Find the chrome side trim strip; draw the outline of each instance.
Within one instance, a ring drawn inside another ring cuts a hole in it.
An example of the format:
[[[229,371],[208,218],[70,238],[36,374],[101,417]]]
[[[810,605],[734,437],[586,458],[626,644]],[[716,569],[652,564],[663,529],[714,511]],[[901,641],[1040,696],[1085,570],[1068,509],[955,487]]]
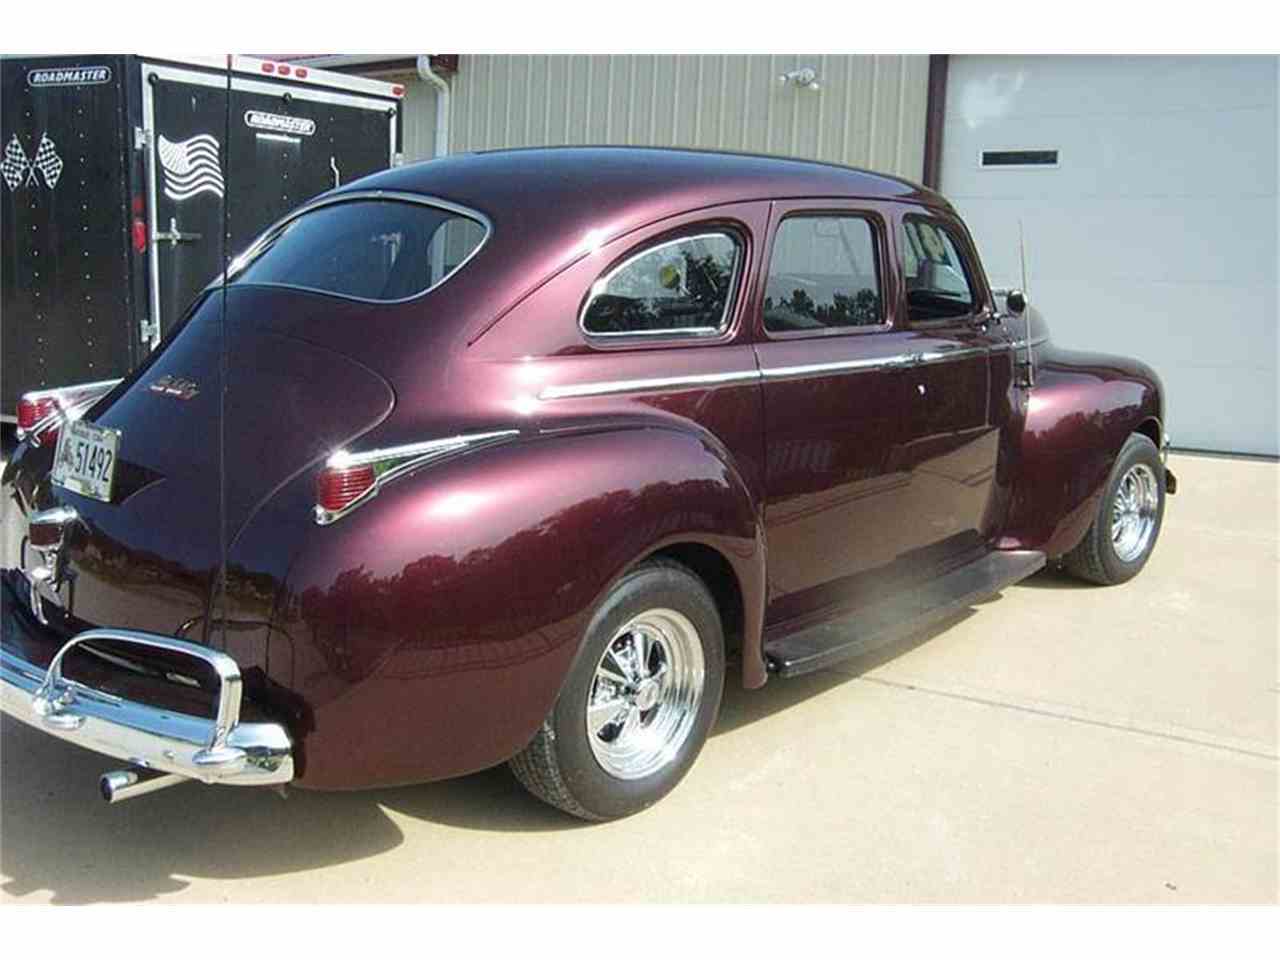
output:
[[[377,494],[384,485],[428,462],[457,451],[485,446],[514,438],[521,431],[514,429],[474,433],[397,446],[353,453],[345,450],[334,451],[326,461],[325,468],[338,469],[373,465],[375,473],[373,486],[362,495],[340,510],[330,511],[316,503],[314,510],[314,519],[317,524],[323,526],[331,524],[365,503]]]
[[[1048,342],[1049,335],[1043,335],[1030,340],[1024,339],[1012,340],[1000,345],[1000,349],[1014,349],[1014,350],[1038,346]]]
[[[538,394],[541,400],[588,397],[624,393],[651,392],[759,380],[792,379],[843,371],[886,370],[945,362],[965,357],[985,355],[991,351],[986,347],[970,347],[877,357],[769,368],[757,371],[736,371],[721,373],[547,386]]]
[[[781,367],[769,368],[762,371],[764,378],[771,379],[801,378],[824,373],[844,371],[889,369],[906,365],[911,359],[912,355],[901,354],[892,356],[869,358]]]
[[[912,367],[950,361],[966,357],[986,355],[989,351],[987,347],[970,347],[918,352],[879,357],[766,369],[763,373],[766,379],[797,378],[831,372],[863,370],[886,370]]]
[[[698,374],[679,377],[670,377],[598,382],[544,387],[539,395],[539,399],[548,400],[605,395],[623,393],[646,392],[743,382],[758,380],[762,374],[757,370],[705,374]]]
[[[284,727],[276,723],[240,723],[242,681],[237,662],[220,651],[171,637],[120,629],[95,629],[76,635],[61,648],[45,671],[7,650],[0,650],[0,708],[16,719],[88,749],[150,769],[212,783],[259,785],[286,783],[293,779],[292,741]],[[213,719],[184,714],[120,698],[61,676],[61,661],[74,646],[91,641],[105,641],[181,653],[211,665],[220,681],[217,714]]]
[[[366,465],[388,460],[404,461],[414,458],[436,455],[473,444],[515,435],[520,431],[512,429],[474,434],[467,434],[415,443],[354,453],[343,450],[335,451],[325,465],[337,468]]]

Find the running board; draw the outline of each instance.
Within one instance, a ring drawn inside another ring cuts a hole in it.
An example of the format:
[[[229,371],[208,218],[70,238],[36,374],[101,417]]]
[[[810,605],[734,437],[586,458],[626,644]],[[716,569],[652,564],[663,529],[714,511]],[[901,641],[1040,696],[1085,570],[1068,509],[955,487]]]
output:
[[[1046,565],[1046,555],[1038,551],[993,551],[962,567],[908,591],[826,623],[817,625],[766,643],[765,652],[769,672],[785,678],[825,668],[842,660],[864,654],[918,632],[979,600],[989,597],[1011,584],[1030,576]]]

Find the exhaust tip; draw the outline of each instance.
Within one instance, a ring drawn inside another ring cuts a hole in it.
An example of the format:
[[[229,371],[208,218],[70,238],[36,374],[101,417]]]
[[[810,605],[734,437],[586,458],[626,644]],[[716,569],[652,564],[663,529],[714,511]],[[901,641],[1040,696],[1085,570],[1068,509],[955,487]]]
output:
[[[99,782],[100,794],[107,803],[112,804],[186,782],[189,778],[175,774],[163,774],[149,769],[129,769],[111,772],[101,775]]]
[[[120,792],[137,783],[139,779],[138,774],[132,771],[115,771],[101,775],[99,782],[99,789],[103,800],[110,804],[117,802],[121,799]]]

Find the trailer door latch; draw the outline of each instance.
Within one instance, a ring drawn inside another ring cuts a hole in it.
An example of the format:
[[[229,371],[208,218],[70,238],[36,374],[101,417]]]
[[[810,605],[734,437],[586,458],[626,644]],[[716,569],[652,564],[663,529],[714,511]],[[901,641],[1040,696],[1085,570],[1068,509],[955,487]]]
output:
[[[160,337],[160,328],[158,320],[154,320],[147,317],[142,317],[140,323],[140,337],[142,344],[150,349],[154,349]]]
[[[175,246],[179,243],[196,241],[202,238],[202,234],[198,233],[180,231],[176,222],[176,218],[171,217],[168,231],[163,232],[157,231],[154,236],[154,241],[166,241]]]

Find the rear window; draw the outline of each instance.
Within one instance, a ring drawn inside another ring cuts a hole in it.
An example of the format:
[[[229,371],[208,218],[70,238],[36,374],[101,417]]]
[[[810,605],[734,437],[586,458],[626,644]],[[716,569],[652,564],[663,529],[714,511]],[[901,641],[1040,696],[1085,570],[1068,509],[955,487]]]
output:
[[[282,285],[369,301],[396,301],[414,297],[442,283],[477,251],[488,235],[488,227],[475,217],[438,206],[394,200],[355,200],[318,207],[292,220],[251,255],[249,262],[231,275],[232,283]]]

